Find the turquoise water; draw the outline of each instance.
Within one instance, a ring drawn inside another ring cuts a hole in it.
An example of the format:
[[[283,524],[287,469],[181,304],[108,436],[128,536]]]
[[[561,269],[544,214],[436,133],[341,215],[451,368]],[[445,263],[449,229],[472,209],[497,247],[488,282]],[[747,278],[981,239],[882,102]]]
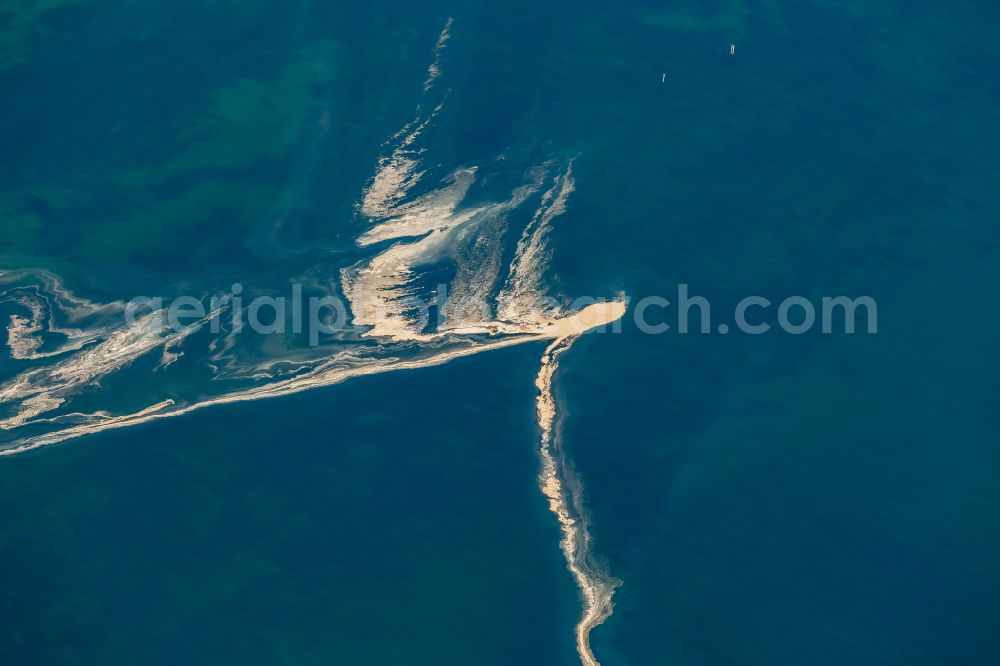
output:
[[[98,346],[121,313],[98,308],[139,295],[203,297],[243,282],[253,294],[285,293],[291,280],[340,291],[340,272],[392,244],[366,249],[355,242],[372,224],[357,208],[376,169],[410,121],[429,121],[415,144],[424,176],[403,201],[441,191],[440,180],[457,169],[479,167],[463,209],[502,207],[537,172],[541,183],[521,207],[504,208],[503,266],[546,191],[571,173],[576,188],[548,234],[547,292],[630,299],[621,334],[586,335],[561,357],[555,385],[562,445],[584,491],[595,555],[618,580],[614,613],[591,637],[600,664],[993,664],[999,656],[1000,526],[996,439],[998,234],[997,9],[983,1],[919,7],[908,3],[536,3],[114,3],[50,0],[0,8],[0,150],[0,387]],[[222,405],[0,457],[0,662],[14,664],[203,663],[276,664],[575,664],[580,597],[559,548],[560,530],[539,491],[534,382],[547,341],[535,340],[418,369],[361,377],[281,397]],[[142,348],[115,370],[47,392],[64,403],[0,434],[0,448],[101,420],[78,414],[130,414],[166,399],[183,407],[280,381],[348,347],[369,363],[430,358],[453,347],[352,338],[309,350],[298,340],[227,339],[201,329],[175,346],[183,355],[165,366],[164,345]],[[678,282],[711,300],[713,316],[725,317],[742,297],[869,295],[878,301],[878,334],[648,335],[636,329],[633,306],[646,295],[675,299]],[[42,357],[16,358],[6,325],[11,315],[29,319],[32,293],[50,305],[52,321],[84,335],[80,351],[53,331],[40,331]],[[419,278],[447,281],[486,261],[471,251]],[[89,303],[79,321],[55,297],[68,292]],[[12,398],[0,419],[27,412]]]

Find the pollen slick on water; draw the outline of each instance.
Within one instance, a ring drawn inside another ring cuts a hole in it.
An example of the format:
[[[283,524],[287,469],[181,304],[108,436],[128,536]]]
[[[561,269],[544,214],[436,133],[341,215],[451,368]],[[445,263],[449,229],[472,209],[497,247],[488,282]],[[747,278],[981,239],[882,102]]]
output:
[[[610,575],[594,555],[591,544],[592,539],[580,481],[573,473],[557,436],[557,407],[553,385],[559,357],[569,349],[578,337],[589,329],[609,324],[624,315],[627,305],[621,301],[595,304],[553,323],[550,328],[557,337],[544,351],[536,381],[537,390],[536,408],[540,434],[538,451],[542,467],[538,485],[559,525],[561,533],[560,547],[581,594],[584,608],[575,630],[576,646],[583,666],[600,666],[590,646],[590,635],[593,629],[603,623],[613,612],[612,598],[615,590],[622,582]]]
[[[561,446],[553,384],[559,359],[584,332],[616,322],[627,311],[624,299],[596,303],[569,312],[569,300],[549,283],[550,233],[555,220],[565,213],[574,190],[573,157],[554,156],[541,162],[504,159],[477,165],[452,165],[434,158],[436,119],[449,98],[440,83],[446,75],[443,54],[452,26],[450,19],[440,34],[415,118],[390,138],[355,208],[365,227],[355,239],[357,256],[333,255],[295,267],[295,276],[305,276],[317,292],[346,299],[353,327],[307,345],[293,335],[266,337],[234,325],[213,330],[207,318],[179,329],[165,327],[155,311],[126,326],[120,321],[125,302],[93,303],[72,294],[48,273],[0,272],[0,302],[16,310],[6,330],[11,359],[27,361],[12,378],[0,378],[0,458],[92,434],[180,416],[211,406],[284,396],[335,384],[357,377],[442,365],[458,358],[531,342],[548,342],[536,378],[540,468],[539,487],[561,530],[560,548],[582,596],[583,610],[574,635],[583,666],[599,666],[590,646],[590,632],[611,614],[613,592],[620,582],[610,576],[594,554],[581,482],[574,476]],[[443,266],[448,268],[450,298],[441,309],[438,326],[428,329],[415,302],[429,303],[441,295],[432,287]],[[127,370],[144,359],[153,363],[161,359],[141,385],[144,408],[119,390],[129,380]],[[511,190],[470,190],[498,175],[510,176]],[[505,238],[522,219],[526,220],[512,258]],[[261,277],[261,293],[273,293],[288,282]],[[192,369],[209,377],[211,381],[186,389]],[[513,215],[526,205],[536,208],[531,215]],[[78,407],[79,396],[100,409]],[[469,303],[488,303],[487,308],[461,306]],[[234,307],[229,301],[211,316]]]

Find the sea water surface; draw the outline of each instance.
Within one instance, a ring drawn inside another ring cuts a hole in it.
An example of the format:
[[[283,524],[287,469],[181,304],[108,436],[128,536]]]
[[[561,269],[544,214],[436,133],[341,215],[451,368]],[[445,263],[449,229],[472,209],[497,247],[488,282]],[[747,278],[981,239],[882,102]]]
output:
[[[0,661],[13,664],[204,663],[276,664],[992,664],[999,657],[1000,525],[996,443],[998,213],[997,10],[988,4],[718,2],[630,3],[171,2],[46,1],[0,9],[0,149],[0,503]],[[343,296],[362,331],[309,344],[303,337],[121,327],[122,304],[134,297],[225,296],[237,282],[251,295],[286,295],[297,282],[310,294]],[[709,299],[721,322],[743,296],[873,296],[879,303],[879,332],[869,334],[647,335],[634,324],[635,302],[651,294],[674,300],[678,282]],[[566,327],[580,295],[629,306],[621,332],[583,335]],[[429,295],[443,282],[453,294],[486,298],[489,313],[453,306],[432,329],[416,325],[405,298]]]

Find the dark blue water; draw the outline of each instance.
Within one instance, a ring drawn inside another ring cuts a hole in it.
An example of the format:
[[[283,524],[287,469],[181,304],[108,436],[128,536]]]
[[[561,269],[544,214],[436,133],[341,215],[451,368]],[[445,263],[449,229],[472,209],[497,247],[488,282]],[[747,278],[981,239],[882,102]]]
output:
[[[573,158],[576,192],[551,236],[553,281],[570,294],[676,297],[678,282],[711,300],[714,329],[744,296],[871,296],[878,301],[878,334],[643,334],[629,315],[621,334],[584,336],[562,359],[557,381],[564,445],[585,487],[596,549],[622,583],[613,616],[593,633],[594,650],[604,666],[754,664],[995,664],[1000,656],[1000,461],[996,445],[998,240],[998,10],[988,3],[740,3],[465,3],[68,3],[53,1],[0,9],[0,195],[0,269],[44,267],[95,301],[123,298],[165,287],[205,290],[239,280],[280,282],[318,256],[354,257],[356,199],[385,140],[413,117],[435,41],[449,16],[455,19],[442,68],[448,103],[432,135],[434,159],[450,168],[505,158],[513,162]],[[0,461],[0,662],[14,664],[574,664],[579,599],[558,547],[559,531],[536,486],[534,379],[543,345],[529,344],[423,369],[364,378],[294,396],[209,409],[162,422],[104,433]],[[160,377],[139,368],[109,389],[142,398]],[[31,365],[3,356],[1,381]]]

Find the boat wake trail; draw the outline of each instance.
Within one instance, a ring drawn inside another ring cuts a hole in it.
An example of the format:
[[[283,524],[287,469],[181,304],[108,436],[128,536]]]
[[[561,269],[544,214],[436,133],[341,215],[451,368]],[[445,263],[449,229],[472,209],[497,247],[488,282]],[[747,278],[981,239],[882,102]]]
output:
[[[540,489],[547,499],[550,511],[557,517],[562,535],[560,545],[567,563],[567,567],[574,577],[583,599],[583,611],[575,630],[577,651],[584,666],[600,666],[590,646],[590,633],[613,613],[613,592],[622,582],[611,576],[595,557],[580,483],[567,461],[558,436],[557,409],[553,387],[553,381],[559,357],[571,347],[579,335],[570,335],[555,340],[544,351],[536,383],[539,392],[536,401],[538,422],[541,432],[539,450],[542,466],[539,481]]]

